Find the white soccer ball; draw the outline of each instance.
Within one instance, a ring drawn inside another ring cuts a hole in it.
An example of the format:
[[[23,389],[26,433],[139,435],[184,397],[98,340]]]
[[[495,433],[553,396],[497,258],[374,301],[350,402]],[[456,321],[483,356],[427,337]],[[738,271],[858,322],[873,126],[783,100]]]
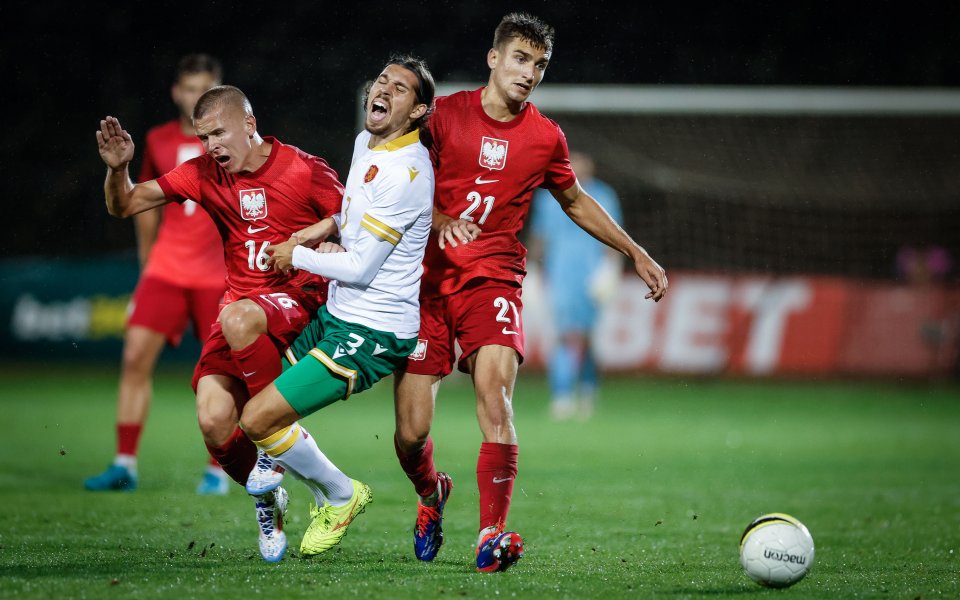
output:
[[[814,559],[814,542],[807,528],[798,519],[783,513],[772,513],[760,516],[747,526],[740,540],[740,562],[749,577],[763,586],[778,588],[787,587],[797,582],[807,574]]]

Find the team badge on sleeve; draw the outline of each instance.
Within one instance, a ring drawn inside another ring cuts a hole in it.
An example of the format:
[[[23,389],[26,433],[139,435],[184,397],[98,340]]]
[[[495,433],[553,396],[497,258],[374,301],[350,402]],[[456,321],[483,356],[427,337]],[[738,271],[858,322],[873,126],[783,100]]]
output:
[[[254,189],[240,190],[239,197],[241,213],[241,217],[245,220],[254,221],[267,217],[267,203],[264,188]]]
[[[375,178],[377,174],[379,169],[376,165],[371,165],[367,171],[364,177],[364,183],[369,183]]]
[[[425,359],[428,344],[428,340],[418,339],[416,346],[413,352],[409,355],[409,359],[419,361]]]
[[[479,161],[480,166],[490,169],[497,170],[501,170],[504,168],[507,155],[508,145],[508,141],[484,136],[482,139]]]

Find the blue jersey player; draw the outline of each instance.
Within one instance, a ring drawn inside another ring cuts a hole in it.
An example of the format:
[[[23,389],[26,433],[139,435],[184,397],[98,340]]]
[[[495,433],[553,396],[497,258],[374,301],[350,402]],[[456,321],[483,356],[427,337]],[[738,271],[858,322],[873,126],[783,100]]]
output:
[[[544,274],[556,342],[548,359],[548,372],[552,395],[551,412],[556,419],[565,419],[576,415],[589,416],[593,410],[597,385],[597,369],[590,343],[590,334],[596,322],[600,302],[612,295],[621,274],[620,255],[595,239],[569,218],[548,191],[539,189],[534,197],[531,224],[534,248],[542,251]],[[622,221],[620,202],[614,189],[604,182],[593,177],[594,163],[585,153],[571,151],[570,160],[582,186],[618,223]]]

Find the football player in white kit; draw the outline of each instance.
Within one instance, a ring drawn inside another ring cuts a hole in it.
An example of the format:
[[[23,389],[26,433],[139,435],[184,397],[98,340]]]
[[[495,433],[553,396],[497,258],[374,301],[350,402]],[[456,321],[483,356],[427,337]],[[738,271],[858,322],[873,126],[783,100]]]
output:
[[[370,89],[365,102],[365,130],[358,135],[340,214],[311,226],[271,250],[271,262],[277,270],[303,269],[331,279],[328,301],[286,353],[284,374],[245,405],[240,426],[256,445],[307,485],[317,500],[310,510],[312,519],[301,544],[302,555],[316,555],[338,544],[352,520],[373,498],[368,486],[345,475],[322,453],[312,437],[303,434],[297,420],[349,395],[366,389],[402,365],[416,345],[419,328],[419,292],[423,258],[431,226],[435,176],[427,149],[420,142],[420,129],[433,105],[434,83],[424,61],[408,56],[392,57]],[[270,483],[256,480],[256,470],[247,484],[248,492],[263,493]],[[340,244],[319,243],[330,235],[339,235]]]

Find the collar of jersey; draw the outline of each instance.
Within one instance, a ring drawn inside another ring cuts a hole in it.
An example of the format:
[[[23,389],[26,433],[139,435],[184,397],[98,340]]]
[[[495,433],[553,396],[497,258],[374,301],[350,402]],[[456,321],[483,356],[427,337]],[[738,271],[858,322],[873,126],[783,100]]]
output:
[[[419,128],[417,128],[412,131],[402,136],[384,144],[376,146],[371,149],[374,151],[394,151],[419,141]]]

